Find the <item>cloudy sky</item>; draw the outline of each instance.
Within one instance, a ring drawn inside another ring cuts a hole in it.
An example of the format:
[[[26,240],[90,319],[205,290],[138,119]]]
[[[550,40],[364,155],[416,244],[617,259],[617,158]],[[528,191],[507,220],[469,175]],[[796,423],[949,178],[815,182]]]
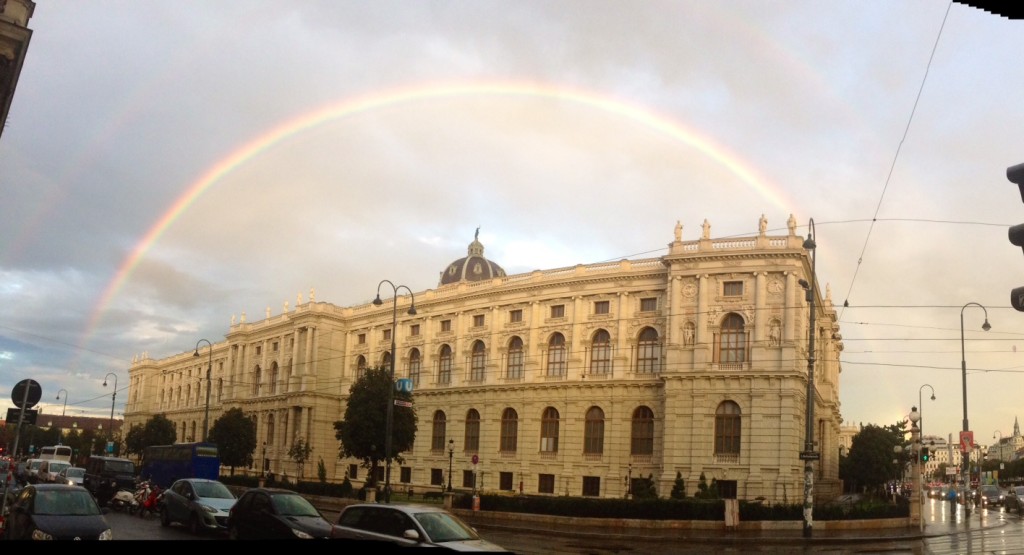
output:
[[[381,278],[421,291],[436,287],[441,268],[463,255],[477,226],[487,254],[510,273],[664,254],[678,219],[685,240],[698,239],[705,218],[714,237],[754,234],[764,213],[770,233],[786,233],[786,218],[815,222],[818,276],[838,306],[845,346],[841,379],[842,415],[847,423],[893,423],[924,397],[925,432],[947,434],[962,428],[960,318],[964,320],[970,424],[980,444],[1011,433],[1024,383],[1024,315],[1010,308],[1009,290],[1024,284],[1024,255],[1007,241],[1007,227],[1024,221],[1024,203],[1005,170],[1023,161],[1024,24],[957,3],[932,1],[806,2],[401,1],[239,1],[37,0],[31,43],[0,146],[0,391],[4,409],[14,382],[30,377],[43,384],[43,411],[60,414],[66,394],[68,414],[109,415],[114,376],[118,378],[115,414],[123,413],[131,357],[144,351],[157,358],[193,349],[199,339],[222,340],[233,315],[256,321],[316,289],[316,300],[346,305],[370,301]],[[993,330],[981,332],[986,313]]]

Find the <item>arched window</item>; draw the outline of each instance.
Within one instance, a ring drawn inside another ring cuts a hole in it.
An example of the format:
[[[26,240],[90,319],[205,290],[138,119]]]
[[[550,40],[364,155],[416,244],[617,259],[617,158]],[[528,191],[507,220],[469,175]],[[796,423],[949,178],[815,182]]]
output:
[[[464,450],[471,452],[479,451],[480,417],[479,412],[475,409],[471,409],[467,412],[466,419],[466,423],[464,443]]]
[[[219,404],[222,400],[223,390],[223,378],[218,378],[217,385],[217,401]]]
[[[382,368],[390,370],[391,356],[390,350],[383,353],[381,361],[381,366]]]
[[[654,415],[652,410],[645,406],[641,406],[634,410],[632,418],[631,437],[631,455],[652,455],[654,442]]]
[[[604,425],[604,414],[601,408],[594,406],[589,409],[585,416],[584,445],[584,454],[603,454]]]
[[[192,421],[191,426],[190,424],[190,429],[189,442],[193,442],[197,441],[196,432],[197,425],[195,421]]]
[[[438,383],[443,384],[451,384],[452,356],[452,349],[446,344],[440,348],[439,368],[438,377]]]
[[[260,394],[260,389],[262,377],[262,372],[261,368],[257,365],[254,370],[253,389],[252,393],[255,396]]]
[[[554,333],[549,340],[548,349],[548,357],[547,376],[564,376],[566,372],[566,349],[564,336],[560,333]]]
[[[431,448],[434,451],[442,451],[445,449],[446,429],[446,416],[444,412],[439,410],[434,413],[432,425]]]
[[[609,333],[605,330],[601,329],[594,334],[592,341],[590,373],[598,375],[605,375],[611,372],[611,342]]]
[[[741,363],[745,362],[745,356],[746,336],[743,319],[737,314],[731,313],[725,317],[721,325],[719,360],[722,363]]]
[[[270,386],[271,394],[275,394],[277,393],[279,374],[279,368],[276,362],[273,362],[271,370],[271,381]]]
[[[557,410],[552,407],[547,407],[542,414],[541,427],[541,452],[548,452],[553,453],[558,451],[559,423],[559,415]]]
[[[181,386],[178,386],[176,394],[176,406],[181,406],[182,401]],[[184,434],[184,427],[183,429],[183,436]]]
[[[472,345],[471,366],[471,380],[478,382],[484,380],[484,374],[486,359],[486,348],[484,342],[478,340]]]
[[[274,445],[275,429],[275,425],[274,414],[267,414],[266,435],[265,441],[269,444]]]
[[[186,388],[186,406],[188,406],[191,402],[191,385],[187,385]]]
[[[524,362],[524,356],[523,341],[517,335],[510,340],[508,348],[507,371],[507,378],[512,379],[521,379],[523,376]]]
[[[517,448],[518,414],[513,408],[506,408],[502,414],[501,421],[500,452],[515,453]]]
[[[661,356],[661,348],[657,332],[654,328],[648,327],[642,330],[638,338],[638,346],[637,369],[637,373],[657,373],[659,369],[659,364]]]
[[[411,350],[409,357],[409,378],[413,381],[414,386],[418,386],[420,382],[421,364],[421,358],[419,350],[415,348]]]
[[[717,406],[715,418],[715,454],[731,454],[738,455],[740,451],[741,429],[741,414],[740,407],[734,401],[724,401]]]
[[[362,355],[358,355],[356,363],[356,378],[358,379],[362,378],[366,371],[366,358]]]

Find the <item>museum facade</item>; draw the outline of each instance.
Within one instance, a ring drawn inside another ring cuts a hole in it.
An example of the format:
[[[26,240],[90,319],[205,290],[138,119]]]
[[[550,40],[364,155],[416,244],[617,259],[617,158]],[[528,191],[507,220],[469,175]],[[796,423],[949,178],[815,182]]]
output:
[[[841,420],[839,394],[841,338],[830,292],[817,286],[811,257],[791,215],[786,235],[768,235],[763,215],[757,236],[712,239],[706,220],[699,240],[683,241],[679,223],[663,256],[506,275],[500,265],[484,256],[484,247],[475,237],[465,255],[443,269],[437,288],[385,299],[381,305],[338,306],[310,297],[260,321],[232,320],[223,341],[179,354],[155,361],[144,354],[132,359],[125,430],[161,413],[176,424],[179,441],[201,440],[208,396],[209,423],[236,406],[256,420],[258,445],[253,469],[313,479],[321,459],[332,482],[348,476],[358,485],[367,478],[358,461],[339,459],[333,423],[343,418],[348,390],[365,368],[390,364],[391,343],[396,343],[395,376],[413,382],[413,407],[419,424],[414,448],[392,466],[392,488],[427,491],[447,486],[539,494],[612,497],[627,496],[638,479],[652,478],[661,497],[667,497],[679,473],[692,496],[702,474],[726,497],[796,503],[803,499],[809,360],[809,324],[815,323],[814,360],[814,495],[821,500],[837,496]],[[300,438],[313,447],[312,459],[300,470],[286,453]],[[205,389],[209,360],[213,360],[209,393]]]

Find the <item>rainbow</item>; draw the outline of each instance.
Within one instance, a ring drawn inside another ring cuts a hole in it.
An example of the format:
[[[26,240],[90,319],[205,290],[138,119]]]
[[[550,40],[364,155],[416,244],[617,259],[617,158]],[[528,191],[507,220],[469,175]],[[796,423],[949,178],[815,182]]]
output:
[[[107,307],[142,259],[168,228],[206,191],[231,172],[283,141],[327,122],[365,112],[399,104],[455,97],[535,97],[567,101],[620,116],[673,138],[693,148],[730,171],[765,199],[784,210],[793,204],[784,201],[778,187],[773,187],[753,169],[736,155],[706,136],[700,134],[667,116],[640,105],[610,96],[563,86],[526,82],[469,82],[420,84],[346,99],[316,109],[284,122],[243,144],[212,166],[195,181],[185,191],[142,237],[127,256],[103,291],[91,314],[79,344],[82,348],[92,335]]]

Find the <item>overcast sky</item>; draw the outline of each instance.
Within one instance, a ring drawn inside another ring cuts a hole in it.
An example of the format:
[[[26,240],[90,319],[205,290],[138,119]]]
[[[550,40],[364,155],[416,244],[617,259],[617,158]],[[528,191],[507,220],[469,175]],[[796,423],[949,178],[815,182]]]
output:
[[[131,357],[146,351],[154,359],[194,349],[198,340],[222,341],[234,314],[256,322],[316,290],[316,300],[343,306],[371,301],[382,278],[418,291],[435,288],[445,264],[463,256],[477,226],[488,256],[511,273],[665,254],[678,219],[685,240],[696,240],[706,218],[713,237],[754,234],[764,213],[769,233],[784,234],[791,213],[803,235],[814,218],[819,282],[829,285],[843,334],[841,410],[846,423],[894,423],[924,396],[925,433],[954,434],[962,427],[961,314],[964,320],[969,419],[978,444],[1011,434],[1024,380],[1024,317],[1010,307],[1009,290],[1024,285],[1024,255],[1007,241],[1007,227],[1024,221],[1024,203],[1005,170],[1023,161],[1024,24],[960,4],[934,1],[802,2],[402,1],[36,1],[31,42],[0,146],[0,397],[25,377],[41,382],[45,411],[69,413],[107,416],[117,375],[116,417],[123,413]]]

